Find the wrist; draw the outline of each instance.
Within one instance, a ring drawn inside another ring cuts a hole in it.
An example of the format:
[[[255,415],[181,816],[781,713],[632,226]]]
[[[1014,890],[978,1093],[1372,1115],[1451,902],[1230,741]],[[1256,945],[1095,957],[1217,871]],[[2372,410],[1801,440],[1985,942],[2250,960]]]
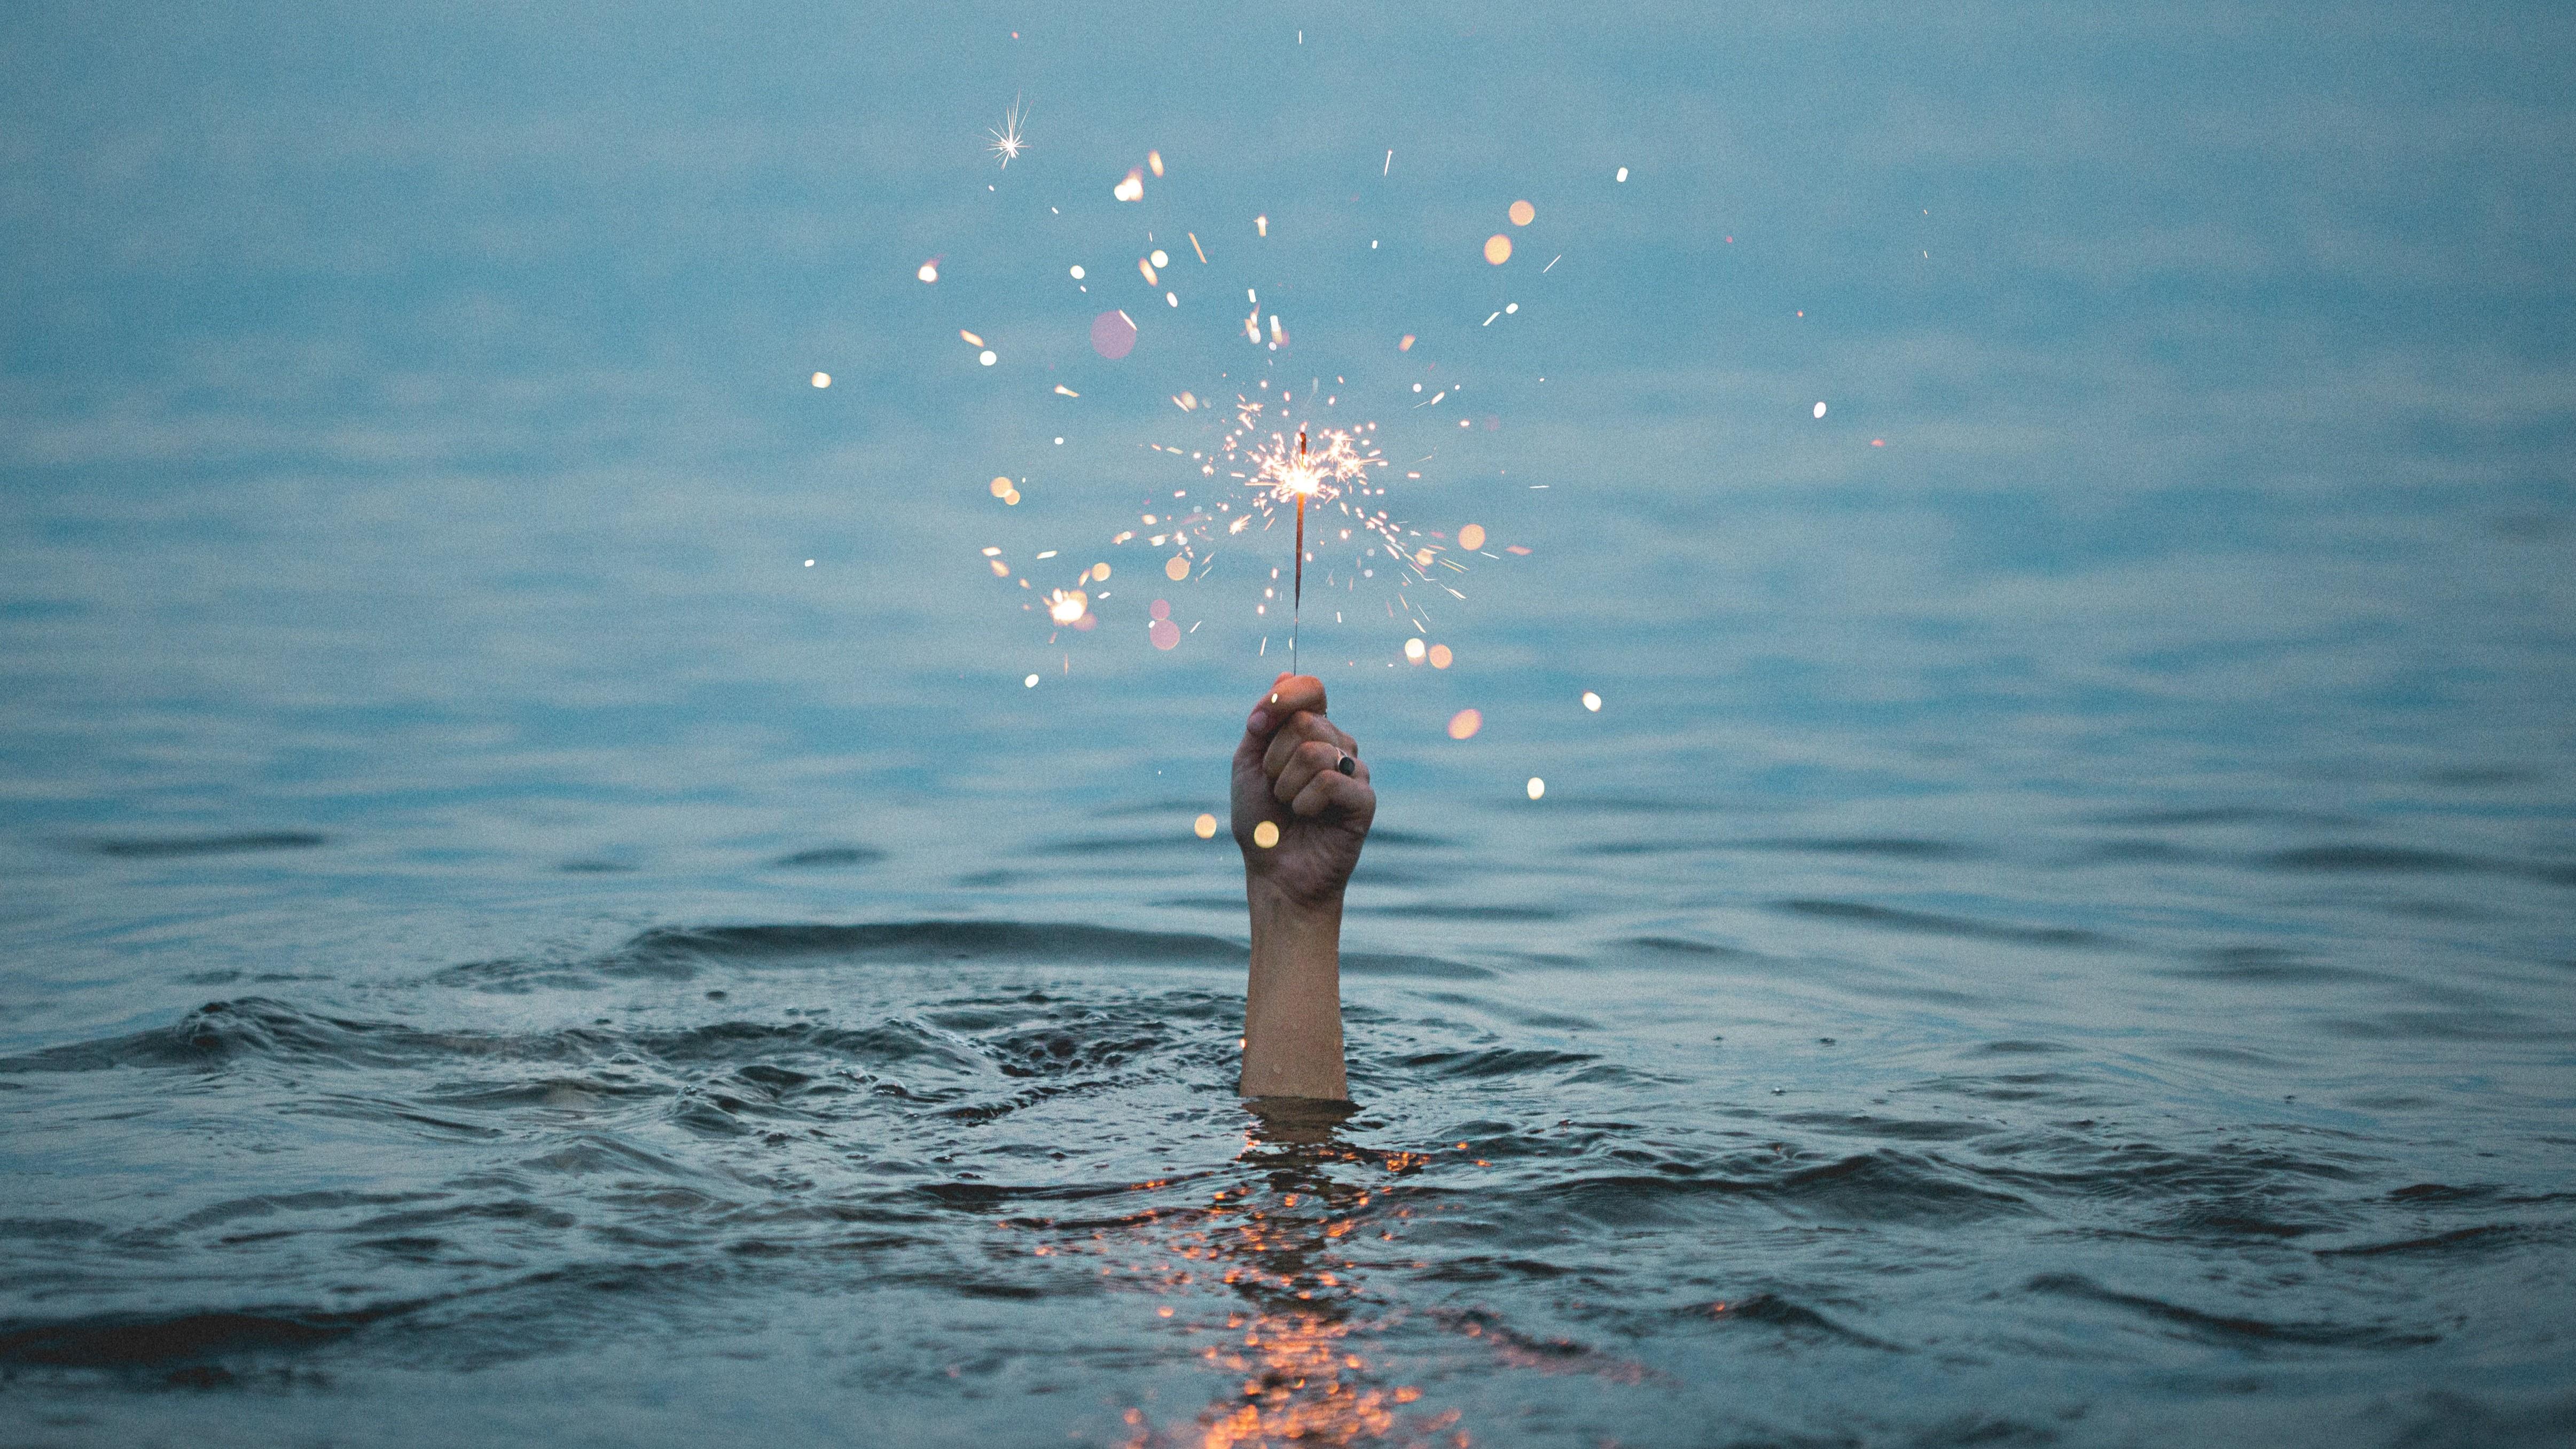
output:
[[[1311,917],[1328,918],[1337,922],[1342,914],[1346,883],[1336,883],[1327,887],[1297,886],[1272,875],[1246,870],[1246,894],[1257,928],[1265,911],[1277,917]]]

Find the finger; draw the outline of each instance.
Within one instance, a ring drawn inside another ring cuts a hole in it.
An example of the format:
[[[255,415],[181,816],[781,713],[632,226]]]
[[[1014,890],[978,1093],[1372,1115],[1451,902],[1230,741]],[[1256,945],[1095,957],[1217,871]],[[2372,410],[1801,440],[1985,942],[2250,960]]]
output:
[[[1345,735],[1327,720],[1312,714],[1299,714],[1283,725],[1273,737],[1264,754],[1263,769],[1274,780],[1292,752],[1305,743],[1319,741],[1333,746],[1341,752],[1348,753]]]
[[[1361,777],[1344,775],[1335,770],[1325,770],[1307,782],[1289,803],[1292,814],[1308,819],[1334,810],[1364,830],[1373,818],[1375,803],[1374,790]]]
[[[1272,795],[1283,804],[1292,801],[1307,784],[1321,773],[1338,775],[1337,762],[1344,757],[1338,746],[1324,741],[1307,741],[1297,746],[1287,759],[1272,785]]]
[[[1301,712],[1320,714],[1326,713],[1326,692],[1322,681],[1312,676],[1282,674],[1260,700],[1259,707],[1274,724]]]

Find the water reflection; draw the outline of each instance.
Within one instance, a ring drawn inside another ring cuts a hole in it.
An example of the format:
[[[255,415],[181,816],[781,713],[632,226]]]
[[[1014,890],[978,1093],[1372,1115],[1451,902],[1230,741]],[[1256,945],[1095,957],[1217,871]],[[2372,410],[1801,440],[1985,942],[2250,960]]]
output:
[[[1186,1332],[1215,1340],[1195,1346],[1192,1355],[1231,1384],[1190,1421],[1158,1425],[1142,1406],[1126,1410],[1130,1449],[1176,1444],[1222,1449],[1261,1445],[1344,1445],[1361,1442],[1468,1445],[1459,1410],[1422,1407],[1419,1387],[1397,1382],[1378,1338],[1403,1318],[1403,1310],[1368,1290],[1364,1245],[1393,1243],[1412,1210],[1390,1200],[1390,1188],[1425,1162],[1423,1154],[1359,1146],[1340,1132],[1353,1110],[1346,1104],[1269,1098],[1253,1101],[1233,1186],[1213,1190],[1204,1208],[1143,1213],[1118,1232],[1095,1234],[1107,1276],[1125,1275],[1151,1292],[1179,1296],[1210,1284],[1222,1285],[1231,1301],[1198,1308],[1161,1306],[1158,1315],[1184,1317]]]

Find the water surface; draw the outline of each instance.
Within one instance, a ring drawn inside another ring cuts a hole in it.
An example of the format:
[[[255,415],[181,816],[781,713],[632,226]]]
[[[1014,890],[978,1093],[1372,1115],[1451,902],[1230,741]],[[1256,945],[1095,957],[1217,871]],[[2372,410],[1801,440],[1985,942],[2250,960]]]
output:
[[[2568,21],[2554,12],[1989,11],[1920,19],[1807,7],[1561,19],[1475,11],[1042,22],[782,8],[741,15],[18,14],[8,30],[0,450],[0,1174],[0,1398],[28,1441],[1256,1443],[2565,1443],[2576,1403],[2566,1312],[2576,1220],[2576,817]],[[1533,549],[1479,560],[1433,624],[1455,667],[1408,667],[1384,619],[1308,620],[1302,640],[1384,793],[1345,933],[1353,1115],[1260,1115],[1232,1097],[1245,927],[1232,848],[1190,834],[1276,648],[1254,548],[1187,586],[1104,540],[1183,482],[1143,442],[1204,446],[1171,392],[1331,376],[1425,466],[1413,514]],[[982,565],[983,546],[1117,559],[1099,631],[1050,644]],[[1125,280],[1145,229],[1196,231],[1215,256],[1178,309]],[[1150,309],[1136,352],[1112,365],[1084,340],[1104,294]],[[1228,335],[1247,282],[1291,319],[1283,353]],[[974,143],[1025,93],[1033,150],[1003,172]],[[1476,254],[1520,196],[1540,211],[1504,269]],[[1135,208],[1107,190],[1151,146],[1172,165]],[[1152,597],[1201,627],[1166,654],[1143,637]],[[1471,405],[1418,414],[1417,380]]]

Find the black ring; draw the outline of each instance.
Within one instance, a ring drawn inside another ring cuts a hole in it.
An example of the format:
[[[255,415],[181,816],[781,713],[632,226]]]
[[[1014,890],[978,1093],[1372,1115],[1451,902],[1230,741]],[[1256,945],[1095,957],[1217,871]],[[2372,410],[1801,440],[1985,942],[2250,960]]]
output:
[[[1356,770],[1356,762],[1354,757],[1347,753],[1343,753],[1338,760],[1335,768],[1346,776],[1355,776]]]

